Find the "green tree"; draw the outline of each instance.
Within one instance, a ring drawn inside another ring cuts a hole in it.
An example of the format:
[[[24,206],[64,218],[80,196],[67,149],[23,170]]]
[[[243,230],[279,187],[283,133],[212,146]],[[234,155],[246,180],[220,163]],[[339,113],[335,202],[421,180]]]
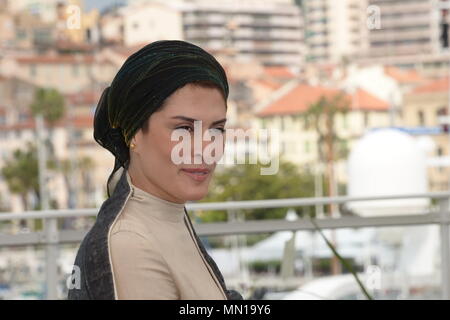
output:
[[[216,173],[213,179],[209,195],[201,202],[212,202],[254,200],[277,199],[286,198],[309,197],[314,197],[314,178],[312,174],[306,171],[302,172],[294,165],[289,162],[281,160],[279,166],[279,171],[273,175],[260,175],[261,166],[256,164],[243,164],[224,169],[224,171]],[[283,219],[286,213],[286,208],[269,208],[267,209],[250,209],[242,210],[245,214],[246,220],[271,219]],[[227,213],[224,211],[205,211],[200,214],[201,219],[205,222],[222,221],[227,221]],[[301,214],[305,208],[296,210]]]
[[[41,114],[51,127],[60,119],[64,116],[65,110],[65,106],[64,97],[55,89],[39,88],[35,91],[35,95],[33,101],[30,106],[31,111],[34,116]]]
[[[327,162],[332,164],[334,160],[340,159],[346,157],[346,150],[341,150],[341,148],[346,148],[346,140],[339,137],[336,132],[335,127],[335,119],[337,114],[346,115],[349,109],[349,102],[347,97],[342,92],[331,96],[322,96],[315,102],[309,105],[308,109],[302,115],[306,125],[308,127],[312,125],[318,135],[318,153],[319,161],[323,163]]]
[[[58,160],[55,155],[55,151],[53,143],[54,128],[57,121],[63,117],[65,113],[65,102],[64,98],[56,89],[50,88],[38,88],[35,92],[33,100],[30,105],[30,109],[33,115],[33,116],[42,115],[49,128],[49,134],[45,141],[43,141],[43,145],[48,156],[49,161],[52,165],[52,169],[62,171],[60,162]],[[43,207],[41,203],[39,207]]]
[[[49,129],[49,134],[48,138],[44,142],[46,148],[50,149],[48,153],[49,157],[60,170],[60,165],[59,161],[55,157],[54,146],[52,142],[54,133],[54,129],[56,122],[62,118],[65,114],[65,102],[64,98],[56,89],[48,88],[38,88],[35,92],[34,98],[30,106],[30,109],[34,117],[41,114],[48,125]]]
[[[81,182],[80,184],[81,186],[80,191],[83,192],[83,198],[87,198],[91,193],[95,191],[93,187],[91,176],[92,171],[95,167],[95,163],[93,159],[88,156],[84,156],[79,158],[71,160],[72,159],[63,159],[60,163],[59,170],[63,176],[69,193],[73,198],[69,197],[68,208],[79,207],[85,207],[90,204],[85,203],[81,204],[75,203],[78,197],[77,196],[79,190],[76,190],[75,185],[80,178]],[[72,201],[74,203],[69,203]]]
[[[27,198],[29,193],[33,193],[39,201],[40,198],[39,189],[38,166],[37,153],[35,145],[28,141],[26,150],[16,149],[13,153],[11,158],[5,161],[4,165],[1,170],[1,174],[4,178],[11,193],[18,194],[21,198],[25,210],[39,209],[39,205],[33,208],[29,205]],[[54,162],[48,159],[47,164],[47,168],[53,171],[56,167]]]
[[[1,171],[3,177],[4,177],[9,189],[11,193],[18,194],[21,198],[25,210],[29,210],[30,208],[27,198],[29,193],[32,192],[39,198],[38,167],[36,152],[36,148],[30,143],[28,143],[28,148],[25,150],[16,149],[13,153],[12,158],[6,161],[4,166]]]

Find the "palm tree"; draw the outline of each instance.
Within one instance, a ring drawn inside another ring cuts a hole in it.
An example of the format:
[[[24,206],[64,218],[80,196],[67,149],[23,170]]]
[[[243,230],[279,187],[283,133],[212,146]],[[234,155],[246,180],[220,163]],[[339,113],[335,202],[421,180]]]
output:
[[[75,195],[75,199],[69,200],[71,202],[67,205],[70,209],[76,206],[76,197],[77,191],[74,185],[75,181],[81,181],[81,190],[83,190],[83,198],[85,198],[93,193],[93,186],[91,176],[91,172],[95,167],[95,163],[93,159],[88,156],[84,156],[77,159],[65,159],[61,161],[60,170],[64,177],[65,182],[67,186],[69,193]],[[83,206],[87,206],[85,202]]]
[[[1,170],[1,174],[4,178],[11,193],[20,195],[21,200],[25,211],[31,210],[36,208],[31,208],[28,199],[30,193],[34,194],[40,203],[40,198],[38,176],[38,164],[36,147],[31,143],[29,141],[25,150],[18,149],[14,151],[11,159],[7,160]],[[53,168],[55,164],[48,160],[47,165],[48,168]],[[24,221],[21,221],[21,225],[24,225]]]
[[[33,115],[35,116],[41,114],[51,127],[60,119],[64,116],[65,112],[65,105],[64,98],[56,89],[38,88],[35,92],[34,99],[30,106]]]
[[[83,156],[79,161],[78,164],[78,168],[80,172],[81,178],[81,182],[84,198],[84,205],[85,207],[91,205],[87,202],[86,198],[90,197],[93,193],[96,190],[93,188],[94,184],[91,175],[92,171],[95,167],[95,163],[93,159],[87,156]]]
[[[350,104],[346,96],[342,93],[338,93],[333,95],[322,95],[318,100],[311,104],[303,116],[307,127],[312,123],[318,136],[317,140],[319,163],[326,163],[327,167],[328,197],[336,196],[334,170],[334,161],[346,155],[346,151],[337,149],[337,144],[345,148],[345,140],[338,137],[335,131],[335,119],[337,114],[345,115],[349,108]],[[334,255],[332,263],[332,274],[340,274],[340,266],[336,257]],[[329,204],[329,214],[333,215],[335,204]]]
[[[6,161],[4,166],[1,171],[3,177],[4,177],[9,189],[11,193],[18,194],[21,198],[23,206],[26,211],[30,209],[28,198],[29,193],[34,192],[38,198],[39,196],[38,173],[38,167],[36,153],[36,148],[30,143],[28,143],[28,147],[26,151],[18,149],[13,152],[12,158]]]
[[[49,126],[49,136],[43,144],[45,156],[46,155],[49,147],[50,151],[50,159],[59,170],[60,168],[60,164],[56,158],[52,141],[53,134],[55,123],[64,116],[65,110],[65,105],[64,98],[56,89],[46,88],[38,88],[35,92],[34,99],[30,105],[30,109],[34,117],[42,116]],[[40,203],[44,197],[40,194]],[[43,203],[41,203],[41,208],[43,207]]]

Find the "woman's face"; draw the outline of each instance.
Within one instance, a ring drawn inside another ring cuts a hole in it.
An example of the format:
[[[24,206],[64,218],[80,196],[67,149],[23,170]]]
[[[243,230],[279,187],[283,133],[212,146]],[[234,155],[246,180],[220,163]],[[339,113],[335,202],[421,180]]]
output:
[[[224,130],[226,114],[226,106],[225,101],[219,89],[213,88],[207,88],[188,84],[176,91],[166,99],[165,104],[162,108],[150,116],[147,131],[139,130],[132,140],[136,147],[130,151],[131,160],[129,170],[133,184],[142,189],[154,195],[166,200],[179,203],[184,203],[190,200],[198,200],[206,196],[211,178],[216,166],[216,162],[211,163],[206,157],[205,148],[213,141],[203,141],[204,134],[217,135],[224,137]],[[175,140],[171,138],[173,133],[186,136],[191,148],[187,149],[190,154],[184,154],[180,146],[182,140]],[[194,140],[194,120],[201,120],[201,126],[196,125],[199,130],[196,134],[200,139],[195,149]],[[176,155],[184,156],[184,163],[175,162],[172,151],[178,144]],[[225,142],[221,142],[219,153],[211,153],[221,156]]]

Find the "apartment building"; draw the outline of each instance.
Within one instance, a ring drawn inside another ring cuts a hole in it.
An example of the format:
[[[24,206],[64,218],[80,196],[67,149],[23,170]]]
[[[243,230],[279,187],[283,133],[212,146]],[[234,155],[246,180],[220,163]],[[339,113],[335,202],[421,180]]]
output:
[[[306,58],[307,62],[320,63],[338,63],[347,60],[368,50],[367,45],[367,40],[368,32],[366,26],[366,17],[365,13],[367,5],[365,0],[341,0],[337,1],[329,0],[303,0],[301,5],[304,24],[305,43],[307,49]]]
[[[375,57],[380,56],[384,57],[393,56],[432,53],[437,49],[436,42],[437,38],[432,36],[433,32],[437,27],[437,22],[432,20],[432,1],[428,0],[404,0],[400,1],[392,0],[388,1],[384,0],[369,0],[369,5],[379,8],[380,22],[381,20],[380,28],[374,27],[369,33],[370,55]]]
[[[122,30],[124,45],[129,46],[164,39],[180,39],[192,42],[213,53],[233,56],[236,61],[249,62],[257,62],[267,65],[299,65],[302,61],[302,57],[304,53],[303,42],[303,22],[300,8],[291,1],[252,1],[246,0],[238,2],[232,1],[178,1],[164,2],[160,1],[140,2],[117,10],[122,19],[122,26],[117,27],[117,19],[110,19],[112,26],[104,22],[109,17],[104,17],[102,26],[112,36],[110,30]]]
[[[430,182],[430,191],[441,191],[448,190],[449,184],[450,164],[449,149],[450,145],[449,141],[449,133],[444,131],[444,127],[441,123],[441,117],[445,116],[448,112],[448,104],[450,83],[448,77],[438,79],[430,80],[426,83],[417,87],[405,95],[404,99],[403,114],[404,123],[406,127],[414,128],[420,135],[430,137],[433,143],[430,149],[428,173]]]
[[[111,81],[118,69],[118,65],[110,59],[99,54],[73,54],[61,55],[48,53],[44,55],[28,54],[19,56],[9,55],[0,59],[0,73],[8,75],[14,74],[19,78],[32,83],[39,87],[49,87],[54,88],[64,94],[69,93],[75,93],[88,87],[97,86],[103,86]]]
[[[79,207],[94,207],[100,205],[105,196],[106,180],[114,163],[114,158],[109,152],[98,145],[93,138],[93,116],[99,97],[99,92],[90,89],[75,93],[65,94],[65,114],[62,119],[56,122],[47,133],[52,146],[48,151],[48,159],[58,159],[60,164],[67,160],[78,168],[74,174],[72,170],[63,171],[63,167],[55,170],[49,170],[49,179],[48,184],[52,199],[59,208],[67,208],[69,203],[69,197],[74,196]],[[15,150],[26,150],[28,142],[36,145],[37,139],[36,122],[30,111],[30,105],[33,101],[36,88],[34,84],[12,76],[0,76],[0,168],[3,168],[6,162],[11,160]],[[10,191],[6,182],[0,174],[0,184],[1,202],[8,204],[10,211],[21,211],[25,210],[23,197]],[[29,203],[36,201],[34,194],[28,193]]]
[[[378,27],[370,28],[368,34],[368,49],[361,57],[361,62],[371,63],[376,62],[387,63],[402,67],[418,69],[431,76],[441,76],[448,73],[448,49],[443,49],[441,37],[442,33],[440,24],[444,21],[449,22],[448,14],[443,11],[446,5],[450,10],[450,2],[443,0],[368,0],[368,4],[372,9],[372,14],[377,15],[380,23]]]
[[[300,83],[288,92],[274,101],[270,102],[257,113],[253,126],[258,129],[265,128],[275,129],[279,132],[280,146],[280,156],[300,167],[314,169],[319,161],[318,133],[313,123],[306,123],[303,116],[310,106],[322,97],[331,98],[338,94],[342,94],[347,103],[348,112],[337,114],[334,119],[334,125],[337,135],[343,142],[336,146],[336,150],[340,150],[345,153],[345,150],[350,150],[354,142],[364,134],[369,129],[389,126],[389,103],[375,96],[363,89],[358,89],[353,92],[347,92],[331,88]],[[336,172],[339,182],[346,182],[347,174],[345,163],[345,156],[336,162]]]

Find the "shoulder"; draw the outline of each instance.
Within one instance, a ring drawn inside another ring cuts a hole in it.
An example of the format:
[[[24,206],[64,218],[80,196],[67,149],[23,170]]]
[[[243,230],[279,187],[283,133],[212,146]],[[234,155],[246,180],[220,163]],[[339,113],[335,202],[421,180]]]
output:
[[[119,233],[132,234],[144,238],[149,238],[150,234],[148,228],[145,227],[139,220],[132,217],[126,215],[126,208],[124,208],[124,211],[113,224],[110,232],[112,238]]]
[[[114,268],[120,275],[128,274],[132,277],[137,277],[145,271],[143,270],[159,270],[159,274],[167,274],[169,269],[168,265],[160,249],[154,242],[151,237],[143,235],[135,231],[123,229],[112,234],[110,238],[110,247],[111,261]]]

